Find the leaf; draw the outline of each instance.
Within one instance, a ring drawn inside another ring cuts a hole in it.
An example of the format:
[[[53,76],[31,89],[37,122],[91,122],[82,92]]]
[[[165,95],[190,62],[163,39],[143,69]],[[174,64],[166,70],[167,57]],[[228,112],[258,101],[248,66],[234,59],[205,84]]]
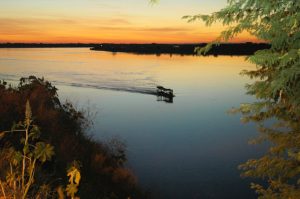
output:
[[[16,166],[22,161],[23,157],[22,153],[18,151],[17,150],[14,154],[12,162],[14,166],[15,165]]]
[[[14,131],[21,128],[24,128],[24,124],[23,126],[22,122],[14,123],[16,122],[14,122],[11,128],[11,131]]]
[[[78,185],[74,184],[68,184],[66,188],[67,194],[67,196],[69,196],[73,198],[74,198],[75,194],[78,192]]]
[[[69,177],[69,181],[71,184],[75,184],[74,183],[78,185],[79,185],[79,184],[81,177],[80,171],[75,167],[73,165],[68,171],[67,176]]]
[[[30,131],[29,135],[29,139],[30,138],[33,140],[35,140],[39,138],[40,136],[40,132],[41,134],[39,127],[37,125],[33,125],[33,126]]]
[[[49,144],[47,144],[43,142],[38,142],[35,147],[34,154],[35,158],[41,161],[42,162],[46,162],[47,160],[51,160],[52,156],[55,154],[54,151],[54,147]]]

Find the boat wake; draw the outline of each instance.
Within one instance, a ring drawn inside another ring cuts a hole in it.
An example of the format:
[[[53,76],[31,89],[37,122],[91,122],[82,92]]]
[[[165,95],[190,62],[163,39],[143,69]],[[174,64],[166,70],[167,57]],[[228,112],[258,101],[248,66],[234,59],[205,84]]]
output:
[[[142,87],[126,86],[122,86],[104,85],[100,85],[86,84],[78,83],[66,82],[56,81],[52,81],[54,84],[59,85],[70,86],[84,88],[89,88],[105,90],[120,91],[133,93],[137,93],[151,95],[157,95],[156,87]]]
[[[154,82],[144,82],[144,85],[141,85],[141,82],[137,83],[131,82],[133,83],[131,83],[127,81],[126,82],[118,81],[114,80],[114,81],[110,80],[106,81],[104,80],[96,82],[97,81],[91,82],[93,81],[78,83],[70,81],[64,81],[58,80],[54,78],[50,78],[46,80],[48,80],[56,86],[69,86],[83,88],[90,88],[104,90],[120,91],[125,92],[136,93],[150,95],[157,95],[157,93],[156,86]],[[21,76],[9,74],[0,74],[0,79],[8,82],[14,85],[17,85],[19,81],[20,77]]]

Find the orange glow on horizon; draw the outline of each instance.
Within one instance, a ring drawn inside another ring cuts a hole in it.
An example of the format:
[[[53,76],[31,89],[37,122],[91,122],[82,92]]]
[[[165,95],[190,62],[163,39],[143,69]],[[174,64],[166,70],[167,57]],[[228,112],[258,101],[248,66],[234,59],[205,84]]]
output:
[[[88,32],[78,30],[64,31],[63,29],[59,29],[55,31],[43,31],[35,33],[25,33],[14,31],[14,33],[4,34],[0,32],[0,42],[5,43],[9,42],[10,43],[197,43],[210,42],[216,39],[221,31],[211,34],[209,32],[206,36],[204,33],[200,34],[193,32],[172,32],[154,31],[135,30],[133,31],[129,29],[114,31],[100,31],[102,32],[92,31]],[[243,33],[229,42],[237,43],[241,42],[261,42],[254,37],[246,33]]]
[[[162,1],[159,5],[153,7],[144,2],[132,0],[133,6],[121,1],[99,3],[101,2],[90,1],[74,0],[74,5],[65,0],[57,1],[45,1],[40,5],[32,0],[24,0],[24,2],[20,2],[16,0],[11,0],[8,2],[0,2],[0,43],[16,43],[20,42],[25,43],[195,43],[210,42],[216,39],[220,33],[224,28],[221,24],[216,24],[211,27],[206,27],[202,22],[188,23],[180,18],[186,14],[195,12],[195,6],[187,4],[183,8],[180,1],[174,1],[174,5],[167,4],[167,1]],[[260,42],[255,38],[250,36],[249,34],[243,33],[238,37],[229,42]],[[203,13],[209,8],[209,13],[218,8],[205,1],[208,7],[203,7]],[[226,0],[218,0],[221,7]],[[201,8],[204,3],[200,1],[198,7]]]

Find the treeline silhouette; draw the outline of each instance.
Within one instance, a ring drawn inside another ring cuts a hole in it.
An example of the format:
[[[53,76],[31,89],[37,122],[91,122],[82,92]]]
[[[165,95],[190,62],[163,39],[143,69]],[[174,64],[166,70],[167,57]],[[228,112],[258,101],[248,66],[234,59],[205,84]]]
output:
[[[138,54],[154,54],[158,55],[163,54],[168,54],[173,55],[171,54],[188,55],[196,55],[197,53],[195,50],[196,47],[205,47],[207,43],[202,43],[198,44],[102,44],[96,47],[92,47],[91,50],[105,51],[116,52],[126,52]],[[213,46],[211,50],[206,55],[250,55],[254,54],[258,50],[270,48],[269,44],[263,43],[253,43],[247,42],[249,43],[226,43],[215,46]]]
[[[89,48],[99,46],[99,44],[91,43],[0,43],[0,48],[80,48],[87,47]]]
[[[121,52],[125,52],[139,54],[157,54],[155,55],[165,54],[196,55],[195,48],[198,47],[204,47],[207,43],[183,44],[158,44],[154,43],[150,44],[119,44],[105,43],[101,44],[91,43],[1,43],[0,48],[82,48],[87,47],[92,49],[90,50],[104,51],[115,52],[113,53]],[[221,44],[217,46],[213,46],[211,50],[206,55],[251,55],[258,50],[270,48],[270,45],[265,43],[254,43],[249,42],[245,43],[227,43]]]
[[[65,175],[67,166],[75,160],[82,164],[81,172],[82,178],[80,183],[78,195],[82,198],[90,199],[99,198],[147,198],[147,196],[142,192],[137,183],[134,175],[124,165],[126,161],[126,157],[124,145],[118,140],[114,140],[107,142],[101,142],[93,140],[87,133],[87,128],[90,122],[85,116],[84,112],[76,110],[70,102],[62,103],[59,99],[57,93],[57,89],[49,82],[37,77],[31,76],[28,78],[21,78],[19,85],[16,87],[9,86],[5,81],[0,81],[0,132],[11,129],[11,127],[15,122],[24,121],[25,104],[27,100],[30,102],[35,124],[37,124],[41,130],[40,138],[54,146],[55,154],[54,158],[36,171],[37,178],[34,183],[39,185],[48,184],[54,189],[58,186],[65,186],[68,182],[67,176]],[[14,133],[4,138],[0,137],[0,180],[4,179],[9,170],[9,166],[5,160],[5,152],[11,147],[20,147],[20,134]]]

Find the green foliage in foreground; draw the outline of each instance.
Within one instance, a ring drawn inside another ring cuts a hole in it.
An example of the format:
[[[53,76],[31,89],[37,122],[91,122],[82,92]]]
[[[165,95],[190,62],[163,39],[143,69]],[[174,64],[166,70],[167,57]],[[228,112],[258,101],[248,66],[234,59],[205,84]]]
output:
[[[13,198],[15,199],[20,198],[24,199],[29,198],[56,198],[55,194],[55,190],[51,190],[51,185],[47,184],[41,184],[35,183],[35,176],[39,169],[46,161],[50,161],[55,154],[53,146],[40,140],[40,135],[41,133],[39,127],[33,123],[32,113],[29,101],[26,101],[25,116],[24,121],[13,125],[10,131],[3,131],[0,138],[5,136],[7,134],[14,133],[25,134],[20,136],[20,150],[17,149],[19,145],[6,147],[0,150],[2,160],[6,161],[7,166],[1,168],[6,170],[5,182],[0,179],[1,195],[5,198]],[[69,176],[69,183],[67,186],[66,191],[67,195],[73,199],[78,191],[78,188],[81,177],[77,164],[73,164],[67,171],[67,176]],[[64,199],[64,191],[61,186],[60,191],[59,198]]]
[[[3,150],[1,150],[1,155],[4,156],[7,162],[7,169],[6,180],[4,183],[0,178],[1,191],[4,198],[21,198],[23,199],[28,198],[28,193],[30,189],[34,183],[35,175],[38,164],[42,164],[48,160],[50,160],[54,154],[53,146],[39,140],[40,134],[39,127],[33,124],[31,108],[28,100],[26,106],[25,117],[24,122],[20,122],[14,125],[10,131],[5,131],[1,133],[3,138],[5,134],[14,133],[24,134],[20,140],[21,146],[19,150],[12,146]],[[42,194],[49,194],[46,192],[41,191],[43,186],[39,186],[41,187],[37,187],[35,195],[38,197],[42,197],[41,193]]]
[[[134,176],[124,165],[126,158],[124,145],[117,140],[110,142],[102,142],[93,140],[86,132],[89,122],[85,116],[84,111],[77,111],[70,102],[61,103],[57,94],[57,89],[48,82],[43,79],[31,76],[28,78],[21,78],[19,85],[16,87],[9,86],[6,82],[0,81],[0,133],[0,153],[0,198],[5,196],[14,196],[10,194],[19,194],[14,198],[64,198],[69,197],[74,198],[78,197],[87,199],[102,198],[116,199],[119,198],[147,198],[143,192],[139,189]],[[72,161],[80,161],[80,165]],[[68,177],[66,174],[66,168],[71,168],[67,171]],[[30,104],[25,102],[28,100]]]
[[[292,0],[228,0],[228,5],[223,9],[210,15],[185,16],[189,21],[202,20],[209,26],[216,22],[220,22],[224,25],[228,27],[216,40],[205,48],[201,49],[197,49],[200,54],[205,53],[215,44],[224,41],[228,41],[244,31],[248,32],[252,35],[271,44],[271,49],[257,51],[253,56],[247,57],[247,60],[256,65],[256,70],[243,71],[242,74],[247,76],[254,80],[254,83],[246,85],[247,93],[256,97],[257,101],[253,103],[242,104],[239,108],[232,111],[242,113],[244,122],[254,122],[258,123],[261,134],[258,138],[252,141],[254,143],[260,143],[266,140],[271,146],[265,155],[258,159],[252,159],[241,165],[240,168],[243,172],[243,176],[250,177],[261,178],[268,182],[266,185],[252,184],[252,188],[259,194],[259,198],[288,198],[292,199],[300,198],[300,1]]]

